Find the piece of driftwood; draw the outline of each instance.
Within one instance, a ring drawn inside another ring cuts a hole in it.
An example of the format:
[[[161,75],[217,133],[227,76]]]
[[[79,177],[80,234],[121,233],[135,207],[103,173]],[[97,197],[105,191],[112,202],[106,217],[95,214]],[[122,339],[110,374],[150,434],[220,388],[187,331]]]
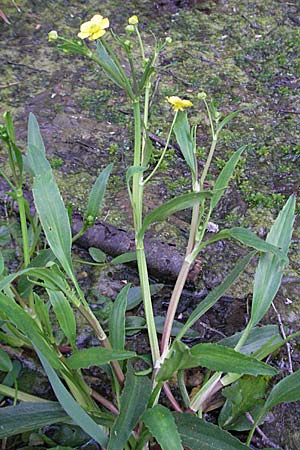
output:
[[[135,241],[133,233],[116,227],[105,222],[96,221],[95,225],[86,231],[84,235],[76,241],[76,244],[86,249],[90,247],[95,247],[100,249],[110,256],[115,257],[127,252],[135,252]],[[174,281],[177,277],[184,259],[184,254],[177,249],[175,245],[165,243],[152,239],[145,239],[144,243],[149,273],[157,279],[165,281]],[[9,189],[4,180],[0,178],[0,216],[2,216],[4,211],[3,206],[7,201],[7,195],[6,193]],[[72,219],[72,232],[74,236],[82,227],[82,215],[78,212],[74,212]],[[200,264],[198,260],[194,265],[188,277],[188,281],[193,283],[201,270]],[[34,212],[31,192],[26,191],[25,195],[30,205],[32,212]]]
[[[96,221],[95,225],[86,231],[85,234],[76,241],[83,248],[95,247],[100,249],[108,255],[115,257],[127,252],[135,252],[135,241],[133,233],[116,227],[104,222]],[[151,239],[146,238],[144,244],[149,273],[159,279],[166,280],[175,280],[177,277],[184,259],[184,254],[177,249],[175,245],[172,245]],[[74,235],[82,228],[82,219],[79,213],[73,214],[72,231]],[[190,272],[188,280],[194,282],[200,269],[199,264],[195,264]]]

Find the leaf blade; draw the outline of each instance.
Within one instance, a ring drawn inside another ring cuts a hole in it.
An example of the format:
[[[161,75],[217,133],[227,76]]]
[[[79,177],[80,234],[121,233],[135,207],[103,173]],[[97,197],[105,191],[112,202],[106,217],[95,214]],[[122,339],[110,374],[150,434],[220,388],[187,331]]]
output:
[[[161,405],[155,405],[154,407],[147,410],[144,414],[142,419],[144,423],[155,438],[163,450],[183,450],[183,448],[173,415],[172,414],[169,409]]]

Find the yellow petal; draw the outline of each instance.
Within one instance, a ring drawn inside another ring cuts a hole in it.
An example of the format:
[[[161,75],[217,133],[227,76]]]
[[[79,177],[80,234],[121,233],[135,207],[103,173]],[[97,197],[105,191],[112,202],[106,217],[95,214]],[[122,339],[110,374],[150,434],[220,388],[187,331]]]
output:
[[[89,32],[79,32],[77,36],[82,39],[86,39],[90,34]]]
[[[91,21],[90,21],[83,23],[80,27],[80,31],[86,33],[84,32],[89,32],[89,30],[91,26]]]
[[[108,18],[104,18],[100,21],[102,22],[99,24],[101,28],[108,28],[109,26],[109,20]]]
[[[106,32],[105,30],[101,30],[97,31],[98,32],[92,34],[89,38],[90,42],[91,41],[95,40],[103,36]]]
[[[99,14],[95,14],[97,15],[94,15],[90,21],[93,23],[95,23],[100,24],[103,19],[103,16]]]

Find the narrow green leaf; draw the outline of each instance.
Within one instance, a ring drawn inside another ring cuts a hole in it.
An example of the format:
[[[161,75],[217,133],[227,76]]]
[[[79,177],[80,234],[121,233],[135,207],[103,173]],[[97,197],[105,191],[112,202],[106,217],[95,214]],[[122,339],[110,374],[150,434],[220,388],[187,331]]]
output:
[[[66,413],[57,402],[35,403],[23,402],[15,406],[11,406],[0,408],[0,439],[20,434],[47,426],[55,423],[62,422],[66,423],[70,422],[70,419]]]
[[[90,224],[91,220],[90,219],[91,217],[95,220],[99,213],[103,200],[106,188],[107,182],[114,164],[109,164],[99,175],[90,192],[88,204],[85,216],[86,221]]]
[[[239,351],[244,354],[249,355],[258,351],[259,350],[271,341],[272,345],[275,344],[280,344],[284,342],[282,338],[277,325],[267,325],[262,327],[256,327],[251,330],[248,337],[246,341]],[[219,341],[219,344],[233,348],[237,345],[243,333],[244,332],[238,332],[231,336],[223,339]]]
[[[93,347],[76,352],[72,356],[68,358],[67,362],[69,367],[73,369],[87,368],[91,366],[98,366],[109,363],[109,362],[119,360],[125,360],[136,356],[136,352],[126,351],[119,351],[109,350],[105,348],[99,346],[97,347]]]
[[[286,377],[274,386],[267,400],[264,408],[266,411],[272,409],[276,405],[280,403],[287,403],[296,401],[300,401],[300,369],[298,371]]]
[[[207,422],[193,415],[186,413],[173,413],[175,420],[183,445],[189,448],[189,450],[245,450],[249,449],[249,447],[243,444],[236,438],[227,432],[223,431],[217,426]]]
[[[254,358],[238,352],[230,348],[217,344],[204,343],[196,345],[190,349],[192,358],[195,362],[199,361],[201,365],[211,369],[219,371],[237,373],[255,375],[275,375],[279,372],[274,368]]]
[[[58,400],[63,408],[66,412],[80,428],[81,428],[98,443],[105,447],[107,443],[107,437],[102,427],[97,424],[80,406],[74,399],[68,391],[60,380],[56,373],[42,353],[37,350],[37,352],[45,371],[46,372],[54,392]]]
[[[237,280],[240,275],[248,265],[250,261],[256,253],[256,251],[253,251],[247,255],[239,261],[225,279],[225,280],[206,296],[204,300],[200,303],[192,313],[184,326],[177,336],[177,340],[181,339],[185,334],[188,329],[193,326],[196,321],[204,314],[223,296],[233,283]]]
[[[192,368],[200,366],[208,368],[212,370],[223,372],[227,372],[239,374],[262,375],[276,375],[278,370],[252,357],[244,355],[230,348],[215,344],[208,343],[195,345],[194,347],[190,348],[177,340],[174,344],[168,356],[163,363],[156,378],[157,382],[166,381],[172,376],[175,371],[182,369]]]
[[[232,238],[240,242],[245,245],[253,248],[261,252],[270,252],[277,255],[281,258],[284,258],[284,254],[282,253],[281,249],[274,245],[263,240],[250,230],[240,227],[237,227],[229,229],[225,229],[216,234],[212,238],[205,241],[205,246],[217,241],[225,239]]]
[[[35,293],[33,293],[34,303],[35,307],[35,311],[40,322],[42,326],[44,333],[52,344],[55,342],[52,330],[52,328],[50,320],[48,308],[42,299]]]
[[[49,345],[43,336],[41,331],[36,324],[29,314],[24,311],[13,299],[0,293],[0,306],[1,312],[5,314],[10,322],[15,325],[17,329],[21,331],[32,343],[35,346],[46,355],[50,363],[56,368],[61,368],[61,363],[58,358],[56,354]]]
[[[127,370],[126,379],[120,401],[120,412],[113,425],[107,450],[123,450],[128,439],[132,431],[143,414],[151,395],[152,389],[152,385],[151,380],[144,376],[135,376],[133,368],[129,365]]]
[[[280,286],[285,263],[280,257],[275,254],[266,253],[260,257],[258,266],[256,271],[254,283],[253,296],[250,322],[254,327],[261,319],[269,308]],[[286,258],[291,241],[295,216],[295,196],[291,196],[278,216],[269,233],[266,239],[266,243],[280,248]]]
[[[35,205],[44,231],[49,245],[55,255],[68,275],[73,277],[71,254],[71,245],[72,241],[71,230],[68,214],[57,186],[51,172],[47,172],[39,176],[36,176],[33,186],[33,193]]]
[[[13,124],[13,120],[10,112],[9,111],[5,111],[7,112],[4,112],[3,117],[4,119],[7,132],[9,138],[12,143],[15,143],[15,133]]]
[[[42,172],[50,170],[51,168],[46,158],[46,154],[45,147],[38,123],[34,114],[30,113],[29,115],[28,128],[28,156],[27,160],[34,175],[35,176]]]
[[[183,450],[183,448],[173,415],[172,414],[169,409],[161,405],[156,405],[152,408],[147,410],[144,414],[142,419],[144,423],[155,438],[163,450]]]
[[[150,161],[151,157],[153,153],[154,147],[151,139],[147,135],[146,139],[142,163],[144,167],[147,167]]]
[[[102,263],[106,261],[106,258],[107,256],[103,251],[99,249],[94,247],[90,247],[88,250],[89,253],[92,258],[95,262]]]
[[[49,290],[48,288],[47,292],[56,317],[63,332],[67,338],[73,349],[76,347],[75,341],[76,339],[76,322],[74,313],[71,307],[69,302],[65,296],[63,292],[59,291]]]
[[[219,133],[226,124],[228,123],[242,111],[238,110],[233,112],[223,119],[221,122],[218,126],[217,132]]]
[[[126,336],[132,336],[136,334],[142,329],[146,329],[146,322],[144,318],[139,316],[127,316],[125,320],[125,326]]]
[[[202,191],[204,192],[193,193],[195,192],[184,194],[172,199],[155,209],[146,216],[139,234],[141,238],[147,229],[152,223],[159,222],[165,220],[169,216],[177,212],[185,209],[192,208],[195,204],[199,203],[203,199],[212,197],[212,193],[208,191]]]
[[[120,255],[114,258],[110,261],[110,264],[122,264],[134,261],[136,261],[137,257],[136,256],[136,252],[127,252],[125,253]]]
[[[131,166],[127,169],[126,174],[126,182],[128,186],[129,184],[129,182],[132,177],[137,173],[142,173],[146,171],[147,169],[147,167],[135,166]]]
[[[165,320],[165,317],[161,316],[156,316],[154,317],[156,329],[158,333],[162,334]],[[176,336],[180,333],[184,325],[181,322],[174,320],[171,332],[171,336],[175,337]],[[186,337],[194,338],[195,337],[199,336],[199,332],[190,329],[186,331],[185,336]]]
[[[4,273],[5,267],[4,263],[4,259],[1,250],[0,253],[0,276]]]
[[[241,155],[246,148],[246,146],[243,146],[235,152],[231,157],[222,170],[217,179],[214,187],[214,191],[213,196],[211,200],[211,209],[214,209],[217,204],[222,196],[224,192],[227,188],[230,180]]]
[[[6,352],[0,347],[0,371],[5,372],[9,372],[11,371],[13,367],[10,358]]]
[[[127,305],[126,310],[128,311],[133,309],[137,306],[142,302],[142,292],[140,287],[131,287],[128,294]],[[154,295],[160,291],[164,286],[163,284],[154,284],[150,285],[150,291],[151,295]]]
[[[140,81],[139,83],[138,90],[140,92],[142,91],[146,83],[150,76],[154,71],[153,63],[154,57],[155,56],[153,56],[149,58],[148,63],[147,63]]]
[[[113,304],[110,316],[109,323],[109,339],[112,346],[113,350],[118,350],[122,351],[125,347],[125,316],[127,301],[128,292],[130,288],[130,284],[127,284],[120,292],[117,297]]]
[[[104,65],[102,67],[109,79],[115,83],[117,85],[122,88],[124,88],[124,83],[122,75],[119,70],[118,68],[104,47],[100,39],[98,39],[97,42],[97,51],[99,59]],[[109,69],[110,70],[105,70],[105,66]]]
[[[178,111],[176,121],[174,127],[174,132],[176,136],[176,139],[179,145],[184,158],[187,164],[190,168],[194,176],[196,171],[196,164],[194,152],[194,146],[189,123],[187,117],[187,113],[182,111]]]

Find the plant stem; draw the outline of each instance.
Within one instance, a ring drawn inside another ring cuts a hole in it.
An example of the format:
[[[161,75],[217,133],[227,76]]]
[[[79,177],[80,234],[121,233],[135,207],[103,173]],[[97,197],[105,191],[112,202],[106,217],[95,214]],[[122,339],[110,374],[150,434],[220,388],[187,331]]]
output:
[[[165,322],[164,327],[161,344],[161,353],[163,353],[168,349],[169,341],[171,334],[172,327],[175,316],[176,311],[180,297],[186,281],[191,265],[191,263],[184,260],[177,279],[170,301]]]
[[[29,247],[28,234],[26,217],[24,201],[23,192],[21,187],[19,187],[16,191],[16,195],[19,208],[19,212],[21,225],[22,236],[23,248],[24,263],[24,267],[28,266],[30,262],[30,251]]]
[[[143,185],[143,174],[140,172],[133,174],[132,197],[135,230],[136,236],[136,245],[137,261],[144,306],[149,338],[153,362],[154,366],[157,360],[160,356],[153,311],[152,306],[150,289],[148,273],[146,259],[144,249],[143,240],[138,237],[142,224]],[[140,167],[141,161],[141,120],[140,105],[138,99],[133,103],[135,131],[134,144],[134,167]]]
[[[101,395],[99,393],[92,389],[91,391],[91,395],[95,400],[101,404],[106,408],[111,411],[114,415],[118,415],[119,413],[118,409],[116,408],[114,404]]]
[[[144,185],[149,182],[150,178],[151,179],[158,169],[163,159],[168,148],[171,136],[175,122],[177,117],[178,112],[177,110],[174,116],[173,121],[170,128],[165,146],[161,155],[155,167],[146,179],[145,178]]]
[[[106,348],[110,350],[112,349],[111,345],[104,331],[96,318],[92,312],[83,305],[81,303],[78,307],[79,310],[91,326],[95,332],[101,344]],[[112,361],[111,364],[113,368],[118,381],[122,387],[124,381],[124,375],[119,365],[118,361]]]

